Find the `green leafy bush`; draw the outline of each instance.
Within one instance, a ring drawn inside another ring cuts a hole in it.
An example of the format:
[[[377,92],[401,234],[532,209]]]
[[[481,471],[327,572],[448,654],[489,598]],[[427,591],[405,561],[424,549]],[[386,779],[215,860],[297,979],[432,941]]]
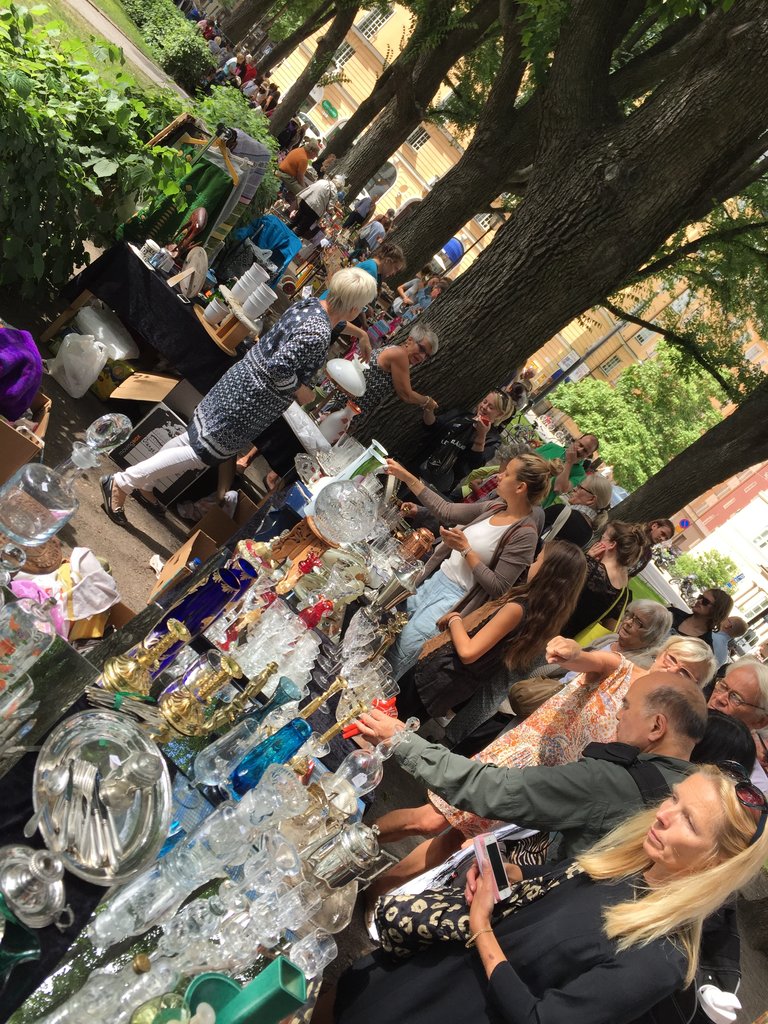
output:
[[[44,7],[26,9],[13,5],[0,10],[0,136],[3,148],[3,179],[0,191],[0,287],[12,288],[23,296],[30,296],[44,288],[57,289],[71,276],[74,267],[88,262],[85,241],[107,244],[114,239],[116,227],[132,208],[134,199],[149,195],[179,195],[177,180],[184,172],[184,163],[176,151],[162,147],[146,148],[146,143],[168,116],[165,104],[155,113],[153,96],[142,91],[120,67],[124,55],[117,47],[97,47],[90,56],[77,39],[57,42],[59,30],[53,21],[36,28],[32,17],[46,13]],[[101,60],[113,83],[105,88],[94,69]]]
[[[195,103],[194,114],[202,120],[210,131],[214,131],[217,125],[222,122],[227,125],[241,130],[269,147],[273,156],[266,174],[255,195],[251,209],[254,213],[268,209],[277,198],[279,183],[274,173],[276,164],[275,157],[278,146],[276,139],[269,132],[269,121],[261,111],[252,107],[239,90],[225,86],[212,89],[211,93]]]
[[[183,15],[171,0],[122,0],[125,10],[138,27],[162,68],[187,91],[194,92],[202,75],[216,64],[205,39],[193,23]]]

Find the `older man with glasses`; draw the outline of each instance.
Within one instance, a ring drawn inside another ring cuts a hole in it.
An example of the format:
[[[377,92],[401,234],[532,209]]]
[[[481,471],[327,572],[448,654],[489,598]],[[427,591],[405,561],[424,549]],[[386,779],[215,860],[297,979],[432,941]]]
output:
[[[754,734],[768,725],[768,666],[754,657],[744,657],[731,664],[727,670],[724,679],[716,681],[708,706],[742,721]],[[764,792],[768,793],[768,777],[758,761],[752,776],[752,782]]]

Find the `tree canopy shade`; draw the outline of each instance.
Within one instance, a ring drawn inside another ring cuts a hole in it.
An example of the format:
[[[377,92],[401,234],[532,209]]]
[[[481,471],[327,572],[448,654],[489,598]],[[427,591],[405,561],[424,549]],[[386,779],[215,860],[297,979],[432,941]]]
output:
[[[681,579],[687,576],[693,576],[696,587],[703,589],[714,587],[727,588],[731,585],[738,570],[736,563],[729,557],[715,550],[709,550],[695,555],[687,553],[681,554],[675,561],[670,571],[675,578]]]
[[[519,117],[530,125],[520,140],[520,160],[530,161],[524,194],[489,248],[423,316],[443,340],[438,356],[416,374],[417,388],[434,396],[443,407],[469,403],[507,378],[564,325],[621,288],[679,228],[706,214],[753,165],[768,124],[768,6],[758,0],[737,0],[728,10],[711,4],[703,18],[678,15],[669,29],[678,28],[678,43],[645,53],[614,71],[614,55],[651,5],[637,0],[575,0],[567,6],[544,81],[518,111],[513,108],[497,133],[500,140],[515,136]],[[391,399],[366,424],[366,432],[394,450],[407,448],[418,428],[414,417],[409,424]],[[767,440],[762,437],[752,453],[739,455],[725,473],[717,456],[710,468],[720,479],[766,456]],[[449,208],[454,194],[445,177],[404,226],[410,228],[423,207],[442,194]],[[751,410],[765,409],[766,390],[761,384],[751,395]],[[672,513],[685,504],[674,496],[688,488],[667,487]],[[634,104],[619,103],[618,94],[641,93]],[[694,482],[693,498],[710,484]],[[740,409],[729,420],[742,423]],[[655,506],[648,517],[665,514]],[[513,24],[519,5],[511,5]]]
[[[614,386],[605,381],[588,378],[562,385],[550,396],[554,405],[573,418],[583,432],[593,433],[600,439],[600,456],[612,467],[616,482],[628,490],[635,490],[673,458],[722,418],[709,400],[713,390],[709,376],[682,363],[677,352],[660,343],[657,357],[625,369]]]

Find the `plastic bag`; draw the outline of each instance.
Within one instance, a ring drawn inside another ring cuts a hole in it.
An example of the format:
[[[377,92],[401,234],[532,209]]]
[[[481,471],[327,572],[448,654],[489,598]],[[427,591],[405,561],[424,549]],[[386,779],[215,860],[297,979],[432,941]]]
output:
[[[139,351],[132,337],[112,310],[101,303],[86,306],[79,310],[74,321],[83,335],[91,335],[106,347],[109,360],[130,360],[139,358]]]
[[[48,363],[48,372],[72,398],[81,398],[96,380],[107,361],[108,355],[106,346],[91,335],[82,335],[71,333],[65,337],[55,358]]]

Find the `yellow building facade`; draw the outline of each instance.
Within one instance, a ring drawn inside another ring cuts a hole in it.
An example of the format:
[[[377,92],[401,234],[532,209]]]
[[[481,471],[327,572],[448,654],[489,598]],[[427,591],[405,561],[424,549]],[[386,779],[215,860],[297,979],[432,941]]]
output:
[[[357,21],[336,53],[330,72],[339,76],[339,80],[313,90],[311,99],[303,108],[324,137],[353,114],[362,101],[368,98],[384,68],[394,61],[407,42],[411,29],[410,13],[402,7],[393,4],[383,12],[377,9],[361,12]],[[379,201],[377,208],[381,213],[389,207],[399,211],[409,200],[422,199],[443,175],[457,163],[463,152],[463,147],[447,129],[434,123],[423,123],[411,133],[408,140],[388,159],[398,173],[395,182]],[[456,271],[464,270],[490,242],[501,217],[491,214],[471,219],[457,235],[467,253]],[[273,70],[270,77],[284,93],[303,71],[315,50],[318,36],[312,36]]]

